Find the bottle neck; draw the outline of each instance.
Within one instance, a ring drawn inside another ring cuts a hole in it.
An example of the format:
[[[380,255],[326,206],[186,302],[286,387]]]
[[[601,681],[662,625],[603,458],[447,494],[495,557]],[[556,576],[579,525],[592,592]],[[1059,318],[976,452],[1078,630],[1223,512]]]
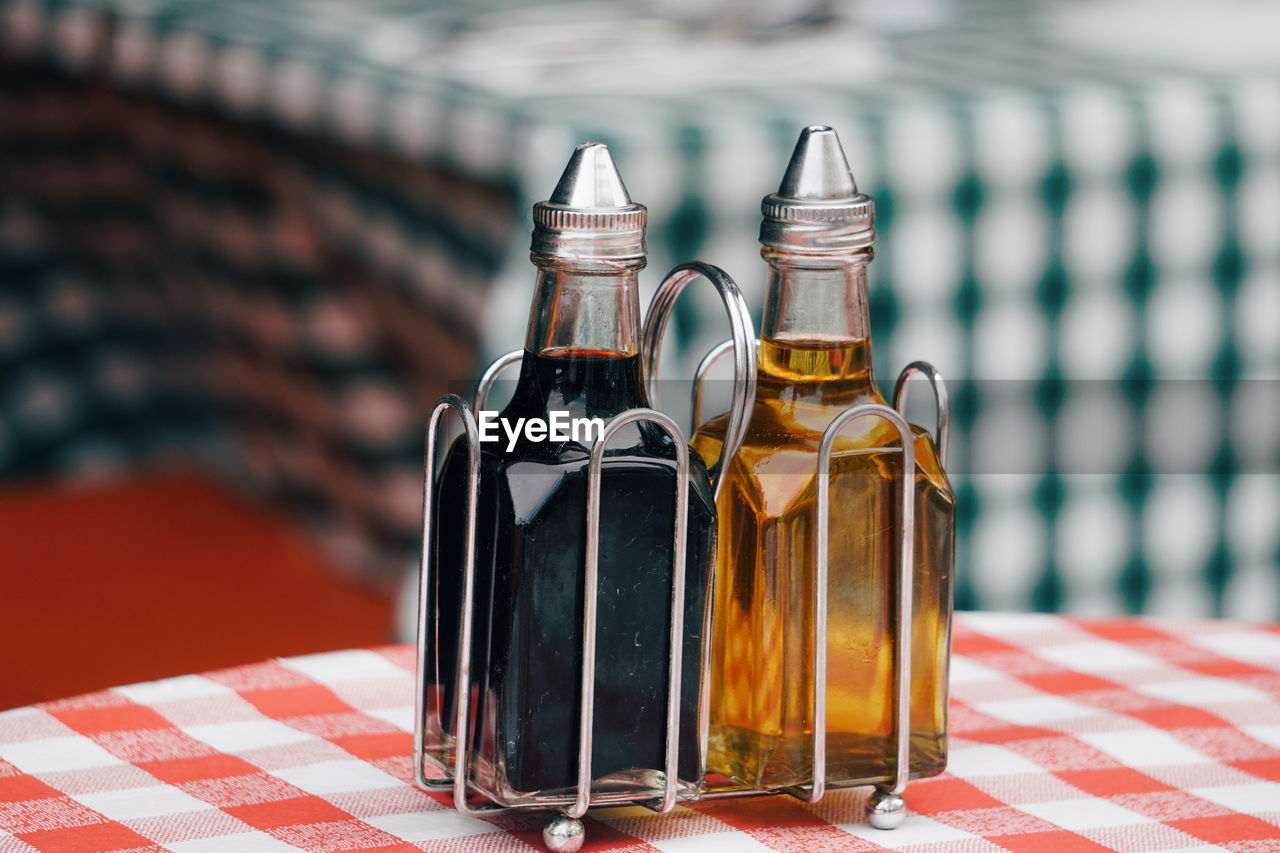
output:
[[[566,261],[535,256],[538,272],[526,341],[526,350],[536,355],[552,356],[576,352],[625,356],[637,355],[639,351],[639,315],[638,274],[644,262]]]
[[[860,396],[881,400],[873,379],[868,301],[867,269],[872,257],[871,248],[820,256],[806,256],[765,248],[761,252],[771,269],[763,320],[759,361],[760,381],[768,391],[845,406]]]
[[[644,259],[620,261],[587,261],[558,259],[533,255],[538,272],[527,337],[518,398],[541,407],[607,417],[630,408],[648,406],[641,379],[640,356],[640,316],[638,274]]]

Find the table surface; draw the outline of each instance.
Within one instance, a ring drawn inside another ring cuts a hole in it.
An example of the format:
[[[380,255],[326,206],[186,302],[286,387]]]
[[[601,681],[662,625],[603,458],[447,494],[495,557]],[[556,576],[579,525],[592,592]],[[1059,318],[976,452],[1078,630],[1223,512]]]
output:
[[[893,833],[870,829],[861,819],[867,789],[836,791],[813,807],[783,796],[682,806],[662,817],[638,807],[600,810],[588,817],[589,849],[641,851],[989,850],[1280,851],[1280,627],[1228,622],[1076,621],[1050,615],[959,614],[954,643],[950,770],[941,777],[912,784],[906,795],[912,816]],[[442,795],[424,794],[410,785],[412,648],[395,646],[284,659],[125,687],[0,713],[0,851],[217,851],[470,850],[507,851],[538,849],[542,819],[529,813],[479,820],[455,813]]]

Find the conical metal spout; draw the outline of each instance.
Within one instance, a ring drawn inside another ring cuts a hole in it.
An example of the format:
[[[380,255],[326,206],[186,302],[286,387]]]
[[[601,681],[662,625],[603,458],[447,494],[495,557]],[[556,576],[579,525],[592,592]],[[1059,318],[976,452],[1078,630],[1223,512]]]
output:
[[[575,149],[550,199],[534,205],[534,229],[531,249],[534,255],[583,260],[642,259],[646,252],[644,239],[647,215],[646,207],[632,202],[606,145],[588,141]]]
[[[776,194],[779,198],[810,201],[848,201],[859,195],[856,184],[837,134],[831,127],[816,125],[805,128],[801,133],[782,181]]]
[[[617,209],[631,207],[632,202],[606,145],[595,142],[587,142],[576,148],[550,199],[550,203],[580,209]]]
[[[760,243],[771,248],[808,253],[840,252],[869,247],[874,243],[874,203],[871,198],[859,192],[837,134],[829,127],[816,125],[805,128],[801,133],[777,193],[767,196],[762,203],[763,220],[760,233]]]

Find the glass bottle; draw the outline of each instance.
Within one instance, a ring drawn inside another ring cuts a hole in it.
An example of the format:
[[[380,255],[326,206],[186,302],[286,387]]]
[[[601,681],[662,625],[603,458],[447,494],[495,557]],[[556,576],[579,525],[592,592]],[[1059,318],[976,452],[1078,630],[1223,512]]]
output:
[[[505,431],[500,442],[482,444],[476,555],[476,583],[472,659],[472,786],[501,805],[517,805],[548,796],[573,797],[577,783],[587,467],[593,440],[533,441],[523,434],[509,450]],[[687,794],[702,783],[697,718],[702,620],[715,535],[714,503],[706,467],[687,447],[676,448],[665,431],[634,422],[611,437],[602,471],[592,775],[599,802],[660,795],[664,777],[676,452],[691,454],[680,721],[680,790]],[[606,146],[591,142],[577,148],[550,201],[535,204],[532,260],[538,270],[523,362],[513,397],[498,417],[510,423],[564,411],[570,418],[608,418],[630,409],[649,406],[640,368],[638,274],[645,265],[645,207],[631,202]],[[427,748],[436,760],[451,768],[457,627],[465,520],[466,452],[460,444],[452,448],[439,478],[434,604],[439,613],[439,634],[428,639],[428,661],[439,660],[428,705]]]
[[[715,590],[708,769],[749,787],[766,789],[805,784],[812,780],[813,628],[816,455],[823,431],[841,412],[856,404],[884,402],[873,378],[866,273],[873,251],[873,201],[858,192],[836,133],[827,127],[803,130],[778,193],[764,199],[761,243],[770,274],[759,351],[757,392],[747,436],[727,470],[719,501],[719,557]],[[832,461],[827,650],[827,785],[868,784],[892,778],[896,771],[893,693],[896,482],[900,477],[899,456],[883,449],[900,444],[896,431],[878,418],[858,418],[841,431]],[[913,777],[940,774],[946,762],[947,669],[952,601],[954,498],[929,434],[915,427],[917,468],[910,769]],[[717,459],[727,419],[723,415],[701,426],[692,443],[704,459]]]

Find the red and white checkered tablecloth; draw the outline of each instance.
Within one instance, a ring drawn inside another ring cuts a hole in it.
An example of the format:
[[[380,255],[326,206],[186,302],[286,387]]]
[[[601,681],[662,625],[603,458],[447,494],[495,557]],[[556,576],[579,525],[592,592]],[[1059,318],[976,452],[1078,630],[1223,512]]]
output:
[[[1048,616],[966,614],[959,617],[955,639],[950,772],[908,788],[911,817],[895,832],[871,830],[861,819],[866,789],[832,792],[815,807],[784,796],[682,806],[664,817],[637,807],[595,811],[588,819],[589,849],[639,851],[981,851],[1280,851],[1280,628],[1224,622],[1074,621]],[[400,646],[293,658],[132,686],[0,713],[0,851],[159,851],[249,853],[272,851],[523,851],[540,849],[541,816],[524,813],[481,821],[455,813],[442,795],[423,794],[410,784],[412,649]]]

